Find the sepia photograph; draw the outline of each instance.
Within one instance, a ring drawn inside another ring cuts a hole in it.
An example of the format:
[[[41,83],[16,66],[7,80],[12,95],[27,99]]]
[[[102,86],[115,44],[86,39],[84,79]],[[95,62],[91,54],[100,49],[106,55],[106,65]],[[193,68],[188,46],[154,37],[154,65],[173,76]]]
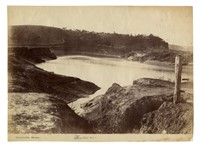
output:
[[[8,141],[14,141],[191,141],[193,133],[193,8],[189,6],[7,6],[8,18]]]

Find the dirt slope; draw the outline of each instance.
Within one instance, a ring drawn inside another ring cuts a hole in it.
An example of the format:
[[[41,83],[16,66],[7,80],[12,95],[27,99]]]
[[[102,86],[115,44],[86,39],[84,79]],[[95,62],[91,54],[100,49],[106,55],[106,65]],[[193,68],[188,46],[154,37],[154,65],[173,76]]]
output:
[[[98,133],[146,133],[145,126],[149,127],[149,130],[152,129],[151,120],[155,120],[156,123],[160,121],[161,122],[165,122],[165,118],[161,116],[154,119],[151,115],[154,111],[160,113],[160,107],[164,102],[168,102],[172,101],[173,93],[173,88],[174,84],[170,82],[162,80],[144,78],[134,81],[132,86],[122,87],[117,84],[113,84],[107,91],[104,95],[99,96],[83,105],[83,109],[86,111],[83,115],[93,126],[94,131]],[[178,104],[171,107],[171,110],[168,111],[168,114],[172,116],[176,116],[183,112],[185,117],[185,110],[181,110],[175,114],[176,110],[179,110],[179,104]],[[182,133],[182,130],[187,132],[185,133],[192,132],[189,130],[185,130],[188,128],[186,124],[182,129],[179,128],[175,133]],[[146,115],[150,116],[147,121],[143,123],[143,116],[148,116]],[[184,118],[185,122],[189,122],[192,114],[188,114],[190,118]],[[170,124],[170,122],[173,118],[172,119],[168,118],[166,125]],[[167,109],[163,110],[163,114],[167,114]],[[192,113],[192,106],[187,109]],[[177,127],[180,125],[176,125],[175,121],[173,127]],[[183,103],[182,106],[187,106],[187,103]],[[177,121],[181,121],[181,118],[177,118]],[[152,133],[158,133],[155,129]],[[185,97],[188,95],[183,95],[181,96]],[[186,100],[189,98],[184,98],[182,99]]]

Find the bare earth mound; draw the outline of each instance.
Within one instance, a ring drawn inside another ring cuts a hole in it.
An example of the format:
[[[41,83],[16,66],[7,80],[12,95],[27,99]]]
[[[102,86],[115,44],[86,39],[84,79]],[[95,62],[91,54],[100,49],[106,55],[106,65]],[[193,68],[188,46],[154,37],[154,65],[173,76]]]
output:
[[[153,127],[157,123],[161,123],[156,126],[161,127],[161,132],[165,130],[170,133],[173,133],[165,127],[179,127],[173,132],[178,133],[191,133],[192,129],[188,130],[188,124],[191,125],[192,123],[192,105],[188,105],[188,103],[177,104],[170,106],[167,108],[162,105],[165,101],[169,103],[172,101],[173,93],[173,88],[174,84],[170,82],[162,80],[144,78],[134,81],[132,86],[122,87],[117,84],[113,84],[107,91],[103,96],[99,96],[83,105],[85,112],[83,115],[93,126],[94,131],[98,133],[150,133],[149,131],[152,129],[151,133],[159,133]],[[175,117],[177,122],[171,122]],[[180,124],[183,119],[186,124]],[[164,117],[167,113],[169,118]],[[153,116],[153,113],[159,115],[157,116]],[[188,95],[182,95],[184,97]],[[188,98],[182,98],[185,100]],[[153,120],[153,123],[150,122]],[[181,129],[179,126],[182,126]]]

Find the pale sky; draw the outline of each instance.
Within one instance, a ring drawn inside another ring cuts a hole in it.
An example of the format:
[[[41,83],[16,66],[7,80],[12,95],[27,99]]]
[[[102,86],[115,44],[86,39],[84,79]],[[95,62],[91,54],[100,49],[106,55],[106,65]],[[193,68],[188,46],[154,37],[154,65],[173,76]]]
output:
[[[193,34],[192,21],[193,20],[192,13],[192,7],[63,7],[65,6],[59,7],[29,7],[20,7],[13,7],[9,6],[8,9],[8,25],[41,25],[59,27],[59,28],[66,27],[69,29],[82,29],[90,31],[101,32],[113,32],[127,34],[147,34],[145,35],[153,34],[158,36],[162,38],[171,44],[175,44],[179,45],[190,46],[193,44],[192,38]]]

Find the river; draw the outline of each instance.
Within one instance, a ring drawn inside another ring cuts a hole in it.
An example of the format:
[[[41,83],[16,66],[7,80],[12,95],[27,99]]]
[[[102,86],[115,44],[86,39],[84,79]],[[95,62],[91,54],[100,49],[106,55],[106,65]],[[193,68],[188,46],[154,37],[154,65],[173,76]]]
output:
[[[74,109],[76,113],[81,114],[83,111],[80,105],[101,94],[104,94],[109,87],[114,83],[118,83],[119,85],[124,86],[132,85],[133,81],[140,78],[154,78],[167,80],[174,81],[174,65],[168,66],[162,66],[136,62],[118,58],[95,57],[85,56],[81,56],[75,55],[77,56],[67,56],[59,57],[55,60],[47,61],[44,63],[38,64],[37,67],[41,68],[47,71],[62,75],[76,77],[93,83],[102,88],[88,98],[81,98],[69,104],[70,107]],[[191,68],[183,67],[183,71],[182,78],[192,78],[192,73]]]

